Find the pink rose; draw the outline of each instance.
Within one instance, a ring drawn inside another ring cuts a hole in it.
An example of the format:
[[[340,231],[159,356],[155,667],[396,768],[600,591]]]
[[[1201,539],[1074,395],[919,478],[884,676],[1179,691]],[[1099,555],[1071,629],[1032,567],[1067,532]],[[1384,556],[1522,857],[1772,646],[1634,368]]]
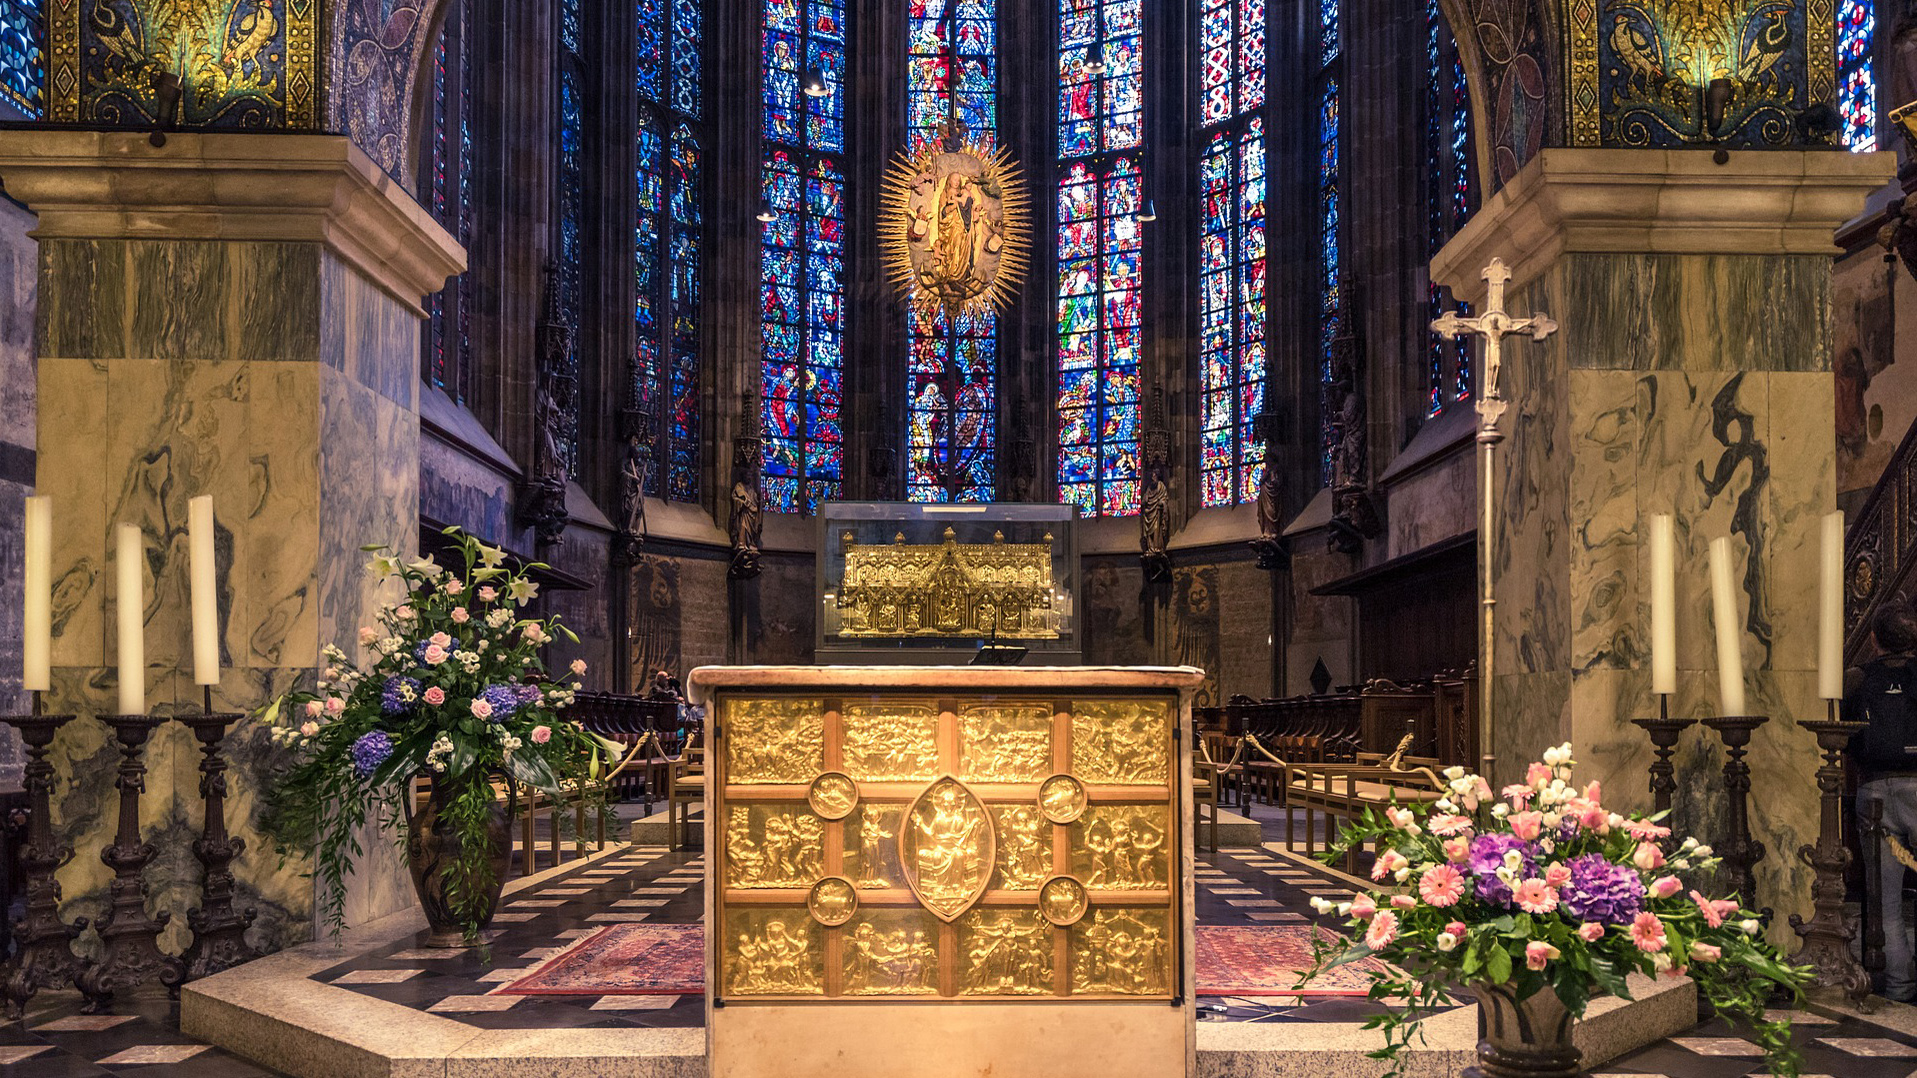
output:
[[[1576,930],[1579,937],[1587,942],[1595,942],[1605,935],[1606,929],[1603,924],[1595,922],[1585,922]]]
[[[1452,864],[1442,864],[1426,870],[1419,880],[1419,895],[1433,907],[1445,908],[1455,905],[1463,895],[1464,881],[1462,874]]]
[[[320,717],[323,713],[324,706],[320,700],[310,700],[305,704],[304,711],[309,717],[316,718]]]
[[[442,705],[446,699],[446,695],[443,689],[436,685],[425,690],[423,697],[426,703],[433,706]]]
[[[1360,919],[1367,919],[1373,917],[1377,912],[1377,907],[1374,899],[1369,896],[1360,896],[1352,902],[1351,915]]]
[[[489,603],[493,602],[497,596],[497,590],[491,586],[483,586],[477,590],[478,597],[481,601]]]
[[[573,674],[583,676],[586,672],[588,667],[586,661],[582,659],[576,659],[570,664],[570,668]]]
[[[456,624],[467,624],[470,620],[470,615],[466,607],[460,606],[453,609],[450,614],[451,620]]]
[[[449,634],[442,631],[433,633],[428,639],[431,644],[444,648],[450,647],[453,641]]]
[[[1544,880],[1534,877],[1523,880],[1514,891],[1515,899],[1520,908],[1526,912],[1534,914],[1544,914],[1557,909],[1559,899],[1556,890],[1548,886]]]
[[[1721,947],[1701,942],[1693,942],[1690,951],[1690,958],[1694,961],[1707,964],[1716,962],[1722,957]]]
[[[550,727],[543,725],[538,725],[531,732],[530,737],[533,743],[538,744],[545,744],[550,741],[552,734]]]
[[[470,706],[471,713],[475,716],[483,719],[490,718],[494,712],[492,706],[486,699],[473,699]]]
[[[1527,842],[1536,840],[1542,832],[1542,813],[1532,811],[1515,813],[1507,819],[1511,832],[1517,837]]]
[[[1548,783],[1553,776],[1551,767],[1539,762],[1534,762],[1529,765],[1525,778],[1526,785],[1535,786],[1542,783]]]
[[[1631,924],[1629,930],[1633,944],[1641,951],[1647,953],[1655,953],[1663,951],[1667,945],[1667,940],[1664,926],[1656,915],[1647,911],[1638,914]]]
[[[438,665],[446,661],[448,656],[446,650],[439,644],[429,644],[423,655],[424,661],[430,665]]]
[[[1586,806],[1578,812],[1578,821],[1585,829],[1601,833],[1608,832],[1610,826],[1608,815],[1600,806]]]
[[[1463,863],[1469,859],[1470,843],[1463,838],[1453,838],[1445,841],[1442,847],[1444,854],[1448,861],[1455,863]]]
[[[1454,920],[1446,925],[1444,930],[1456,936],[1463,937],[1467,931],[1467,926],[1461,921]]]
[[[1396,894],[1390,900],[1390,905],[1395,909],[1402,909],[1406,910],[1415,908],[1418,904],[1417,899],[1411,895],[1403,894]]]
[[[344,699],[337,697],[330,697],[325,702],[324,709],[326,713],[331,716],[337,716],[343,713],[346,705]]]
[[[362,646],[369,646],[376,642],[379,636],[378,631],[370,627],[361,627],[358,631],[358,639]]]
[[[1650,883],[1650,890],[1655,897],[1662,899],[1670,898],[1682,888],[1682,882],[1675,876],[1662,876]]]
[[[1545,871],[1544,880],[1547,885],[1553,888],[1563,888],[1570,880],[1572,874],[1568,867],[1561,863],[1549,865]]]
[[[1394,828],[1403,829],[1410,827],[1413,822],[1413,815],[1408,809],[1394,806],[1386,809],[1384,813],[1388,821]]]
[[[449,579],[444,587],[446,594],[453,596],[457,596],[463,592],[465,587],[464,583],[457,579]]]
[[[1540,971],[1544,969],[1548,961],[1558,958],[1561,954],[1558,948],[1542,941],[1532,941],[1526,945],[1526,964],[1529,969],[1536,971]]]
[[[1364,935],[1365,945],[1372,951],[1379,951],[1390,945],[1396,937],[1398,926],[1397,915],[1389,911],[1378,912],[1371,922]]]
[[[394,612],[396,617],[400,620],[412,620],[416,615],[415,610],[409,605],[400,605]]]
[[[1594,804],[1601,802],[1601,784],[1598,780],[1594,780],[1587,785],[1583,796],[1589,801]]]
[[[319,724],[310,720],[299,726],[299,732],[301,735],[309,738],[317,735],[320,729]]]
[[[1663,867],[1665,859],[1661,850],[1656,844],[1648,842],[1640,842],[1632,854],[1632,862],[1639,870],[1647,872]]]

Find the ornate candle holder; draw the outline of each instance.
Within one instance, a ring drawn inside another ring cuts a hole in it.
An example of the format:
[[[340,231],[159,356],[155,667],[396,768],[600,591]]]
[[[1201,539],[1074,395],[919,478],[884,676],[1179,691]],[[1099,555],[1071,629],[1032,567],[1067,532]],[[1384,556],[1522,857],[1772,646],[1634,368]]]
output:
[[[1636,719],[1631,722],[1648,733],[1657,759],[1650,767],[1650,790],[1654,797],[1654,808],[1657,813],[1670,812],[1675,789],[1674,766],[1671,761],[1677,742],[1685,730],[1696,724],[1697,720],[1689,718],[1671,718],[1668,713],[1668,695],[1658,694],[1659,714],[1657,718]]]
[[[49,716],[42,714],[41,694],[35,691],[30,715],[0,717],[1,721],[20,731],[27,755],[23,781],[29,807],[28,836],[20,857],[25,879],[26,904],[23,915],[14,923],[14,937],[18,951],[4,969],[4,990],[9,1019],[22,1019],[26,1005],[40,988],[71,983],[80,965],[69,945],[89,923],[85,917],[68,926],[57,914],[62,891],[53,874],[73,856],[73,848],[56,842],[52,834],[50,808],[53,768],[47,760],[48,749],[56,731],[73,717],[69,715]]]
[[[1859,821],[1859,843],[1864,855],[1864,871],[1867,882],[1864,924],[1863,966],[1873,985],[1878,984],[1886,967],[1885,944],[1881,893],[1875,903],[1869,899],[1869,895],[1878,894],[1881,869],[1883,826],[1883,801],[1872,798]]]
[[[234,879],[227,866],[246,849],[244,840],[230,835],[225,822],[226,766],[219,752],[227,727],[243,716],[211,712],[211,689],[207,689],[204,714],[177,718],[197,737],[202,753],[200,790],[204,805],[203,832],[191,848],[203,867],[201,907],[188,911],[187,918],[195,938],[184,956],[187,979],[198,979],[258,957],[258,952],[246,943],[243,935],[258,913],[252,907],[240,912],[233,909]]]
[[[1756,897],[1754,867],[1766,857],[1764,844],[1755,840],[1751,832],[1748,809],[1748,797],[1751,786],[1749,767],[1744,761],[1752,733],[1768,721],[1768,716],[1722,716],[1702,720],[1705,725],[1718,733],[1727,750],[1727,759],[1723,769],[1730,811],[1730,834],[1718,847],[1740,903],[1747,909],[1755,909]]]
[[[185,979],[182,961],[159,951],[157,939],[170,920],[170,910],[148,917],[142,871],[156,853],[152,844],[140,841],[139,796],[143,792],[145,770],[140,751],[153,730],[167,720],[149,715],[102,716],[115,733],[121,745],[122,760],[116,784],[121,794],[116,842],[101,852],[102,861],[116,872],[109,884],[110,905],[98,928],[103,950],[99,961],[83,969],[74,981],[87,1000],[82,1011],[95,1015],[110,1003],[116,991],[135,987],[157,977],[161,984],[173,990]]]
[[[1860,1003],[1871,994],[1871,978],[1851,953],[1852,930],[1844,923],[1845,875],[1853,856],[1843,842],[1841,816],[1845,769],[1843,754],[1851,738],[1866,728],[1867,723],[1839,721],[1836,701],[1829,701],[1829,718],[1824,721],[1800,721],[1798,725],[1816,735],[1824,762],[1816,774],[1821,795],[1820,829],[1817,844],[1800,846],[1797,857],[1815,872],[1813,887],[1814,914],[1808,923],[1794,912],[1788,920],[1803,941],[1792,962],[1814,967],[1812,988],[1841,989],[1853,1003]]]

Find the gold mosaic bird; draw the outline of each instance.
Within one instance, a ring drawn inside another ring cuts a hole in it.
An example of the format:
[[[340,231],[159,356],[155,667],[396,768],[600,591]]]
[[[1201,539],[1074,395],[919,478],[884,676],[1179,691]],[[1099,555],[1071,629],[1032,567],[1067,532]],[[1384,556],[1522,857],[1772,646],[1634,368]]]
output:
[[[1635,27],[1627,15],[1617,15],[1610,41],[1613,51],[1625,69],[1627,82],[1642,80],[1647,90],[1664,80],[1665,73],[1657,55],[1654,43]]]

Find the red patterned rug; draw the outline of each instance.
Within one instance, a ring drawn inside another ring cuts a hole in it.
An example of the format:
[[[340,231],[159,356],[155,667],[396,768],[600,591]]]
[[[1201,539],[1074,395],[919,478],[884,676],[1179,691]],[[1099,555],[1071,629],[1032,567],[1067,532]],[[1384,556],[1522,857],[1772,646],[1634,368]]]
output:
[[[609,925],[534,969],[532,973],[504,985],[495,993],[519,995],[652,995],[703,993],[704,950],[703,925]],[[1209,996],[1364,996],[1369,989],[1368,971],[1387,968],[1371,958],[1327,972],[1301,990],[1294,987],[1301,972],[1310,967],[1313,926],[1242,927],[1206,926],[1197,927],[1198,994]]]

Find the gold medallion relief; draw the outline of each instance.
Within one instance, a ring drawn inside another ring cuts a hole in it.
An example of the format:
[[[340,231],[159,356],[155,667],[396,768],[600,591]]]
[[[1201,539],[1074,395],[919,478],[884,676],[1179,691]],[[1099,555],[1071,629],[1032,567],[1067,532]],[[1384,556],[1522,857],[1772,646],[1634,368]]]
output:
[[[1039,901],[1041,914],[1052,924],[1062,927],[1068,927],[1082,918],[1089,907],[1089,893],[1081,882],[1069,876],[1054,876],[1044,882],[1040,889]]]
[[[1038,799],[1038,805],[1046,819],[1054,823],[1066,824],[1076,821],[1084,812],[1090,799],[1082,784],[1073,775],[1053,775],[1041,784]]]
[[[907,881],[924,906],[943,920],[950,922],[971,907],[984,892],[994,863],[995,843],[993,823],[984,805],[967,787],[947,775],[928,787],[906,813],[900,836],[900,856]]]
[[[809,912],[818,923],[827,927],[836,927],[850,920],[858,906],[858,894],[849,880],[834,876],[820,879],[809,892],[807,903]]]
[[[859,799],[859,791],[856,783],[849,777],[839,772],[828,772],[815,779],[808,790],[808,803],[815,814],[827,821],[840,820],[851,814]]]

